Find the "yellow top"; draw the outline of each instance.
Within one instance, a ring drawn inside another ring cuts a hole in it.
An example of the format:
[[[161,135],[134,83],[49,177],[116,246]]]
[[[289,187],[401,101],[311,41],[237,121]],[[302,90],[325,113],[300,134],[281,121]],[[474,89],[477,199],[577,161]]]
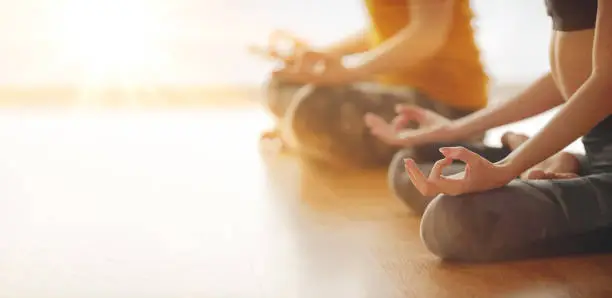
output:
[[[439,51],[432,57],[411,68],[381,76],[382,83],[413,87],[434,99],[460,109],[476,109],[483,108],[487,103],[487,90],[488,78],[481,63],[479,50],[475,42],[473,29],[471,25],[473,14],[468,0],[456,0],[453,10],[453,18],[448,39]],[[367,8],[370,15],[374,45],[378,45],[391,37],[410,23],[409,0],[366,0]]]

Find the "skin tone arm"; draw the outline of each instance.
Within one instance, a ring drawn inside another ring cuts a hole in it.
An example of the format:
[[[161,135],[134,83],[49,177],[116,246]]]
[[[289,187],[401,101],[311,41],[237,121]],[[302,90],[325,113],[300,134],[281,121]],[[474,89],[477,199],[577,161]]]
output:
[[[572,142],[586,133],[606,117],[612,114],[612,83],[612,3],[607,0],[598,0],[598,12],[593,50],[593,70],[586,82],[577,90],[560,111],[540,132],[507,157],[501,164],[510,168],[513,173],[520,173],[524,171],[559,151]]]
[[[330,54],[337,56],[345,56],[365,52],[370,49],[371,43],[368,35],[367,30],[363,29],[350,35],[347,37],[333,44],[321,49],[322,52]]]
[[[400,107],[398,111],[399,115],[392,123],[388,123],[383,119],[373,114],[366,115],[365,122],[370,128],[372,133],[385,142],[400,146],[411,146],[434,142],[447,141],[451,142],[479,134],[493,128],[519,121],[540,114],[564,103],[564,98],[555,84],[551,74],[547,74],[534,83],[524,91],[515,97],[478,111],[460,119],[452,121],[432,115],[428,115],[428,111],[412,107]],[[405,129],[399,124],[409,120],[415,120],[421,125],[419,129]],[[422,122],[429,119],[429,123]]]
[[[277,78],[298,83],[331,84],[343,84],[370,79],[379,74],[412,67],[436,54],[447,39],[452,23],[454,0],[410,0],[410,24],[382,44],[363,53],[364,57],[354,66],[346,68],[339,59],[327,59],[316,53],[304,56],[301,60],[309,62],[302,64],[298,63],[299,67],[292,67],[279,70],[272,74]],[[322,59],[325,61],[325,70],[321,72],[313,71],[312,61],[318,61]],[[330,55],[334,58],[338,56]]]
[[[515,97],[484,109],[452,122],[450,129],[458,139],[481,133],[493,128],[520,121],[533,116],[540,114],[558,106],[565,102],[563,97],[556,86],[551,74],[549,73],[535,82],[528,88]]]
[[[253,53],[268,58],[285,60],[287,58],[274,51],[279,40],[292,42],[295,51],[300,49],[314,51],[327,54],[336,57],[340,57],[364,52],[370,50],[371,43],[366,29],[362,29],[330,45],[317,49],[311,48],[308,42],[299,38],[288,32],[281,30],[274,31],[269,38],[269,49],[268,50],[253,46],[249,48]]]
[[[521,173],[556,153],[578,138],[584,135],[605,118],[612,114],[612,101],[610,97],[612,93],[612,50],[612,4],[607,0],[599,0],[592,56],[592,70],[589,77],[571,97],[556,116],[536,135],[510,154],[507,158],[495,164],[491,163],[482,157],[462,147],[449,147],[439,149],[444,158],[435,163],[428,178],[423,174],[413,160],[406,159],[406,169],[411,180],[423,195],[434,195],[442,193],[456,195],[485,191],[504,186]],[[465,171],[449,177],[442,176],[442,169],[451,164],[453,160],[460,160],[466,163]]]

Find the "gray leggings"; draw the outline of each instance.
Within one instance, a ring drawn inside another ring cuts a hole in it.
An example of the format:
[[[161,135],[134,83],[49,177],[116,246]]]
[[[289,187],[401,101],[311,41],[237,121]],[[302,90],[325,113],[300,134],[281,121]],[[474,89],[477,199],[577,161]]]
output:
[[[277,132],[287,147],[319,161],[332,164],[355,166],[360,168],[369,167],[387,167],[398,148],[383,143],[370,133],[364,122],[363,118],[366,113],[375,113],[390,122],[396,115],[395,108],[396,104],[412,104],[424,107],[452,119],[460,118],[472,112],[456,109],[432,99],[421,93],[409,88],[385,86],[373,83],[352,84],[332,87],[294,84],[272,80],[265,87],[266,93],[263,104],[278,120]],[[483,136],[473,138],[481,141]]]
[[[421,226],[421,236],[424,243],[431,252],[444,259],[463,261],[489,261],[594,251],[598,249],[609,248],[612,231],[609,227],[612,222],[612,173],[601,173],[568,180],[553,180],[531,181],[516,180],[502,188],[481,193],[464,195],[455,197],[446,195],[438,196],[430,203],[423,216]],[[598,234],[607,236],[596,238]]]
[[[431,252],[443,259],[459,261],[491,261],[581,253],[604,252],[612,251],[612,144],[612,140],[604,144],[584,143],[587,150],[586,160],[582,160],[582,174],[579,178],[563,180],[514,180],[505,187],[484,192],[457,196],[442,195],[434,198],[420,198],[424,212],[421,224],[421,236],[424,243]],[[390,170],[391,186],[399,197],[414,204],[416,191],[405,175],[405,170],[399,170],[400,157],[398,155]],[[456,165],[446,170],[448,175],[462,170],[463,166]],[[425,172],[432,167],[423,165]]]

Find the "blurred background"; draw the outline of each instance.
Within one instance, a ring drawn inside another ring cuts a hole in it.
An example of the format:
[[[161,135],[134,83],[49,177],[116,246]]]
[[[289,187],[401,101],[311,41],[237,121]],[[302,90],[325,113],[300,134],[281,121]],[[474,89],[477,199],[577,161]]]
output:
[[[561,292],[588,293],[575,288],[609,283],[606,278],[586,283],[603,267],[580,267],[581,263],[552,264],[449,270],[420,247],[418,220],[407,216],[404,204],[389,194],[386,172],[329,171],[277,153],[278,145],[264,155],[259,135],[274,123],[264,110],[255,104],[262,83],[274,65],[249,53],[250,44],[264,45],[271,31],[284,28],[320,46],[362,27],[367,20],[362,0],[0,0],[0,208],[0,298],[10,297],[375,297],[460,295],[479,289],[489,294],[499,286],[502,291],[521,293]],[[472,0],[477,41],[492,84],[491,102],[517,92],[536,77],[547,71],[550,23],[542,0]],[[513,131],[533,135],[550,114],[512,126]],[[488,132],[487,142],[496,146],[507,127]],[[546,276],[538,267],[554,270]],[[582,152],[582,146],[574,142],[573,149]]]
[[[179,101],[202,103],[213,100],[252,97],[273,65],[249,54],[246,47],[250,44],[263,44],[271,30],[281,28],[286,29],[306,38],[315,44],[325,44],[364,25],[366,18],[361,0],[310,0],[306,1],[264,0],[24,0],[17,1],[0,0],[0,34],[3,38],[0,48],[0,97],[3,102],[60,104],[65,103],[122,103],[130,101],[139,104]],[[473,0],[472,4],[476,17],[474,25],[487,69],[492,79],[493,88],[513,90],[548,70],[547,53],[550,24],[545,14],[544,1],[522,0],[505,1]]]

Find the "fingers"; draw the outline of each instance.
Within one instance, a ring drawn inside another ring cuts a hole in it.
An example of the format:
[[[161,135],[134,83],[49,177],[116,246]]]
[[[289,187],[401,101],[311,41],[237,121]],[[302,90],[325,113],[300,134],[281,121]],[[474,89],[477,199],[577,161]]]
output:
[[[391,122],[391,127],[396,130],[403,129],[410,121],[414,121],[418,122],[422,120],[425,116],[426,111],[423,109],[415,106],[409,105],[405,105],[401,104],[397,105],[395,109],[398,114]],[[389,123],[383,121],[385,126],[389,126]]]
[[[285,30],[274,30],[269,36],[268,41],[270,48],[276,48],[279,43],[286,42],[290,43],[291,52],[299,48],[308,48],[308,44],[305,40],[301,39]]]
[[[289,32],[282,30],[275,30],[268,36],[267,54],[270,58],[283,61],[286,67],[295,67],[296,62],[295,59],[298,56],[299,52],[303,52],[309,48],[307,42],[298,38]]]
[[[396,112],[405,116],[408,117],[412,118],[418,121],[418,120],[423,118],[427,115],[427,110],[418,106],[414,105],[401,104],[396,106]]]
[[[417,106],[411,105],[403,105],[396,105],[396,112],[399,115],[393,120],[393,124],[394,128],[399,129],[404,128],[410,121],[414,121],[419,123],[423,121],[426,116],[427,111],[424,109]]]
[[[366,113],[364,117],[364,120],[367,126],[372,129],[384,127],[387,127],[388,125],[383,118],[373,113]]]
[[[479,155],[463,147],[444,147],[439,150],[445,157],[453,159],[462,161],[469,166],[473,167],[478,164],[486,160]]]
[[[410,159],[404,159],[404,164],[407,175],[408,174],[410,181],[414,184],[416,180],[415,175],[414,177],[412,167],[415,166],[414,163],[414,161]]]
[[[456,195],[461,194],[467,182],[465,179],[451,179],[443,176],[442,171],[444,168],[452,163],[452,159],[445,158],[436,162],[433,167],[428,179],[425,177],[413,160],[409,159],[405,160],[405,168],[412,182],[422,195],[427,196],[434,196],[442,193],[450,195]]]
[[[423,128],[424,129],[403,129],[403,125],[399,125],[405,120],[409,122],[405,119],[401,119],[401,115],[395,118],[392,124],[388,123],[381,117],[371,113],[369,113],[364,116],[364,121],[369,128],[371,133],[386,143],[391,145],[404,146],[413,146],[428,142],[434,137],[432,130]]]
[[[398,130],[403,128],[406,127],[409,122],[409,119],[406,118],[401,115],[397,115],[391,122],[391,126],[395,129]]]
[[[445,159],[438,160],[434,165],[430,173],[429,178],[429,179],[433,180],[437,179],[442,176],[442,171],[453,162],[453,160],[448,158],[443,158]]]
[[[259,46],[254,45],[250,45],[249,47],[248,45],[248,50],[250,53],[266,59],[275,60],[279,59],[278,58],[272,55],[270,50],[268,49],[263,48]]]
[[[306,72],[315,74],[319,74],[323,72],[324,68],[327,63],[328,57],[321,53],[315,52],[309,50],[299,51],[295,56],[298,57],[297,62],[294,69],[298,72]]]
[[[449,195],[456,195],[461,193],[461,190],[466,182],[464,179],[453,179],[445,177],[442,174],[443,169],[451,164],[452,164],[453,160],[449,158],[445,158],[440,160],[435,163],[431,173],[429,179],[436,187],[440,192],[445,193]]]
[[[307,47],[308,43],[308,42],[285,30],[274,30],[270,36],[270,40],[275,41],[281,40],[283,39],[288,40],[295,44],[296,46],[301,47]]]
[[[432,196],[436,195],[440,193],[436,188],[434,184],[429,181],[426,177],[421,171],[416,164],[413,159],[405,159],[405,168],[413,184],[419,191],[422,195],[427,196]]]
[[[382,141],[388,144],[393,145],[399,145],[398,139],[395,132],[389,124],[381,117],[372,113],[367,113],[364,117],[364,121],[366,125],[370,128],[370,133],[378,138]]]
[[[285,59],[285,67],[279,70],[275,71],[272,75],[279,79],[282,79],[290,82],[319,84],[329,82],[332,78],[324,73],[325,66],[331,58],[321,53],[311,51],[307,49],[302,50],[297,49],[293,56]]]

